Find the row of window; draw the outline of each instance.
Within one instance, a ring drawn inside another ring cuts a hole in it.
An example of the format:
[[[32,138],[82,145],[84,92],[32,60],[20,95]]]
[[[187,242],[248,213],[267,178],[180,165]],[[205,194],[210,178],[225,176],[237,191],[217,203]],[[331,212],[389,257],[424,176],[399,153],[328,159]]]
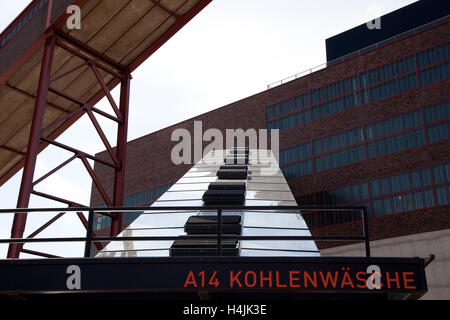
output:
[[[414,73],[409,75],[396,79],[391,80],[364,90],[362,90],[361,94],[362,104],[366,104],[380,99],[387,98],[405,91],[410,90],[417,88],[417,83],[416,74]]]
[[[408,113],[391,118],[382,120],[377,122],[366,125],[365,128],[366,139],[368,140],[376,138],[393,134],[404,130],[418,127],[422,125],[422,115],[420,109]]]
[[[312,174],[312,160],[308,160],[303,162],[298,162],[293,164],[282,167],[281,169],[286,179],[292,178],[300,176],[308,175]]]
[[[359,146],[332,153],[319,157],[315,158],[315,163],[314,161],[315,168],[315,172],[318,172],[335,168],[364,160],[365,160],[364,146]]]
[[[311,145],[308,141],[307,143],[300,145],[299,145],[286,149],[280,151],[280,165],[292,162],[301,159],[305,159],[311,157]]]
[[[447,182],[450,182],[450,163],[445,164],[432,167],[433,173],[433,175],[435,184],[439,184]]]
[[[416,110],[405,114],[369,124],[365,126],[366,139],[370,140],[381,136],[390,135],[408,129],[418,127],[422,125],[422,118],[420,110]],[[313,141],[313,152],[315,155],[342,148],[349,145],[357,144],[363,142],[363,133],[361,128],[356,128],[318,139]],[[416,143],[413,137],[414,133],[410,133],[394,137],[388,138],[384,141],[374,142],[371,148],[375,148],[374,146],[378,145],[377,150],[373,154],[384,154],[398,151],[418,145],[423,140],[421,139]],[[310,151],[304,149],[311,144],[308,143],[280,151],[280,165],[310,156]],[[301,148],[302,152],[294,152],[295,148]],[[388,144],[386,151],[384,146],[385,142]],[[391,149],[391,142],[395,145]],[[404,144],[405,138],[408,138]]]
[[[18,22],[11,31],[2,38],[0,43],[0,47],[3,47],[8,41],[14,37],[16,33],[18,33],[27,22],[31,20],[32,17],[36,14],[38,10],[44,6],[44,4],[49,0],[40,0],[23,18],[19,21]]]
[[[418,109],[405,114],[386,119],[365,125],[364,128],[366,141],[382,137],[384,138],[373,141],[366,144],[368,160],[369,159],[415,147],[424,145],[426,141],[424,133],[424,129],[420,128],[423,124],[422,111]],[[301,159],[309,158],[312,154],[317,155],[339,149],[349,146],[362,143],[364,139],[362,128],[356,128],[337,133],[329,136],[313,140],[311,144],[307,143],[286,149],[280,151],[280,166]],[[315,159],[315,172],[334,168],[358,161],[364,160],[365,156],[363,147],[359,148],[352,148]],[[447,118],[450,113],[449,101],[424,108],[425,119],[430,122]],[[427,127],[428,144],[449,138],[450,128],[450,121]],[[415,128],[417,129],[392,136],[393,134]],[[312,150],[308,149],[312,146]]]
[[[427,127],[427,130],[428,142],[431,143],[443,140],[449,138],[450,126],[450,121],[443,123],[432,126]]]
[[[384,195],[397,193],[402,192],[409,190],[427,186],[431,185],[431,177],[429,168],[424,168],[424,169],[413,171],[374,180],[371,181],[371,189],[372,197],[376,197]]]
[[[132,206],[149,203],[155,201],[170,188],[173,184],[168,184],[159,187],[130,195],[126,196],[124,199],[124,206]]]
[[[332,225],[337,225],[350,222],[357,221],[361,220],[361,212],[355,211],[353,210],[345,211],[317,211],[312,214],[310,213],[303,215],[303,217],[309,228],[312,229],[319,228]],[[366,206],[367,210],[370,215],[369,203],[361,203],[360,206]]]
[[[311,90],[310,97],[311,105],[325,101],[354,91],[358,90],[358,83],[357,78],[355,75],[354,77],[348,78],[317,89]]]
[[[288,116],[275,120],[266,123],[266,127],[269,131],[269,134],[271,129],[275,129],[284,130],[295,127],[299,126],[308,122],[309,122],[309,110],[304,110]]]
[[[340,204],[347,203],[364,200],[369,198],[368,183],[362,183],[331,190],[327,193],[330,198],[328,203],[333,204]]]
[[[426,66],[438,63],[446,60],[450,58],[450,41],[449,43],[439,46],[432,48],[430,48],[417,54],[417,62],[418,68],[426,67]]]
[[[339,98],[327,102],[311,109],[311,119],[307,117],[300,121],[293,120],[287,125],[279,123],[268,123],[266,127],[277,128],[281,130],[291,128],[295,125],[299,126],[311,120],[316,120],[334,114],[341,112],[360,105],[396,95],[402,92],[417,88],[419,84],[416,78],[419,78],[420,85],[423,85],[450,78],[450,63],[447,61],[449,57],[448,49],[450,45],[449,43],[442,46],[432,48],[417,54],[417,63],[420,68],[428,66],[436,63],[443,62],[439,65],[433,66],[416,72],[415,60],[413,55],[360,74],[359,79],[361,83],[361,101],[359,100],[358,91],[344,97],[341,95],[358,90],[358,84],[357,77],[352,77],[312,91],[310,93],[309,104],[312,105],[337,97]],[[307,93],[300,96],[303,98],[296,97],[281,105],[271,106],[266,108],[266,120],[281,116],[286,113],[296,110],[295,108],[304,107],[308,105]],[[302,102],[295,102],[300,99]]]
[[[413,131],[391,137],[386,138],[367,144],[367,148],[368,158],[373,158],[388,154],[423,145],[425,144],[424,129],[419,129],[414,131]]]
[[[358,93],[355,93],[327,102],[312,108],[311,111],[311,116],[312,120],[316,120],[324,117],[344,111],[348,110],[354,107],[359,106],[359,100]]]
[[[308,106],[308,94],[303,94],[298,96],[267,107],[265,111],[266,116],[266,120],[270,120],[270,119],[278,117],[287,113],[290,113],[296,110],[298,110]]]
[[[450,185],[449,185],[437,188],[436,189],[436,196],[437,204],[440,205],[445,205],[450,203]]]
[[[362,128],[356,128],[352,129],[315,140],[313,142],[313,147],[314,151],[313,151],[315,155],[334,150],[342,148],[346,146],[357,144],[363,142],[363,135]]]
[[[432,189],[426,189],[428,190],[419,191],[381,199],[375,200],[373,202],[373,216],[377,217],[378,216],[386,215],[428,208],[435,206],[433,196]]]
[[[425,123],[430,123],[446,119],[446,118],[450,118],[450,104],[448,101],[442,103],[430,106],[424,108],[424,113]]]
[[[360,79],[361,87],[364,88],[389,79],[394,78],[405,73],[408,73],[415,70],[415,63],[413,55],[394,62],[381,66],[360,74]]]
[[[419,71],[419,75],[420,83],[421,86],[425,85],[442,80],[448,79],[450,76],[450,63],[448,62],[447,62],[440,65],[435,66]]]
[[[327,191],[314,193],[297,199],[300,204],[307,205],[343,205],[351,203],[360,206],[366,206],[369,212],[370,205],[369,198],[378,198],[372,200],[373,210],[372,216],[380,216],[416,210],[435,206],[435,201],[433,195],[433,189],[430,188],[432,181],[431,172],[433,176],[435,184],[447,183],[446,185],[435,188],[436,200],[436,205],[445,205],[450,203],[450,163],[429,167],[381,178],[358,184],[343,187]],[[352,221],[360,219],[360,214],[350,211],[344,211],[340,213],[332,212],[315,213],[305,215],[305,219],[311,228],[320,227]]]
[[[425,188],[432,185],[432,180],[431,171],[435,184],[450,183],[450,163],[446,164],[438,165],[431,168],[427,167],[420,169],[380,178],[366,182],[347,186],[305,196],[298,200],[303,204],[339,205],[363,201],[365,201],[370,198],[376,198],[399,193],[409,192],[416,189]],[[369,183],[370,185],[370,194],[369,191]]]

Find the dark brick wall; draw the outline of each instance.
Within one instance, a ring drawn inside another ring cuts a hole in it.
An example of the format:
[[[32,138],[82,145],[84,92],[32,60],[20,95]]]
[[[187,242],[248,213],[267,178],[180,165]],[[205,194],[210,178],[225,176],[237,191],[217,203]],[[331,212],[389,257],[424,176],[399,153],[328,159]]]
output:
[[[362,55],[296,80],[260,93],[132,141],[128,143],[126,194],[132,194],[176,181],[190,169],[189,165],[174,166],[171,161],[171,149],[178,143],[170,141],[171,133],[177,128],[184,128],[193,133],[193,120],[203,121],[203,132],[209,128],[232,129],[265,128],[265,107],[334,82],[354,76],[356,72],[362,72],[446,42],[450,39],[450,22],[442,25]],[[354,108],[348,111],[314,121],[299,127],[280,132],[280,150],[318,137],[394,116],[428,105],[448,100],[450,96],[450,81],[435,83],[388,98]],[[450,161],[450,139],[433,144],[415,148],[311,175],[288,180],[295,197],[364,181],[378,177]],[[371,219],[372,231],[376,239],[449,228],[450,224],[448,216],[449,206],[444,209],[430,209]],[[97,163],[95,167],[95,171],[105,186],[108,192],[112,193],[113,176],[110,169]],[[91,204],[96,205],[104,203],[96,189],[93,186]],[[329,227],[328,231],[343,231],[355,224],[347,224],[342,226]],[[103,152],[98,156],[106,158],[107,154]]]
[[[414,234],[441,230],[450,228],[450,206],[442,206],[430,209],[425,209],[378,217],[369,219],[369,233],[371,241]],[[363,232],[362,221],[356,221],[354,222],[314,229],[312,231],[313,236],[362,236]],[[317,243],[320,250],[352,243],[348,242],[328,242],[322,241]]]

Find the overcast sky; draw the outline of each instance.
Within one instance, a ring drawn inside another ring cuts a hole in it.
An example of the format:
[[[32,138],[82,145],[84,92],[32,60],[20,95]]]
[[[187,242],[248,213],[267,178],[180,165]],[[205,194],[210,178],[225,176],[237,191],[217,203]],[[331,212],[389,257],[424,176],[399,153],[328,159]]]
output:
[[[326,62],[325,39],[346,30],[414,2],[410,0],[215,0],[207,7],[133,73],[130,107],[129,141],[189,118],[217,108],[265,90],[269,84]],[[75,162],[38,186],[38,190],[58,195],[83,204],[89,204],[91,181],[80,162]],[[57,139],[93,154],[102,151],[104,147],[88,120],[84,117]],[[39,155],[35,178],[39,177],[72,155],[50,147]],[[84,230],[78,220],[68,217],[60,220],[41,236],[80,236]],[[4,29],[29,4],[29,0],[0,1],[0,30]],[[0,208],[15,208],[21,176],[20,172],[0,188]],[[82,252],[71,245],[46,245],[44,251],[65,255],[76,255]],[[0,221],[0,238],[9,238],[12,216],[1,216]],[[54,203],[32,196],[30,207],[61,207],[60,203]],[[28,219],[26,236],[52,215],[43,218],[34,216]],[[115,144],[115,132],[113,123],[102,121],[111,142]],[[0,258],[5,256],[7,245],[0,245]],[[110,106],[103,100],[97,105],[106,111]],[[39,245],[26,245],[30,249],[43,247]]]

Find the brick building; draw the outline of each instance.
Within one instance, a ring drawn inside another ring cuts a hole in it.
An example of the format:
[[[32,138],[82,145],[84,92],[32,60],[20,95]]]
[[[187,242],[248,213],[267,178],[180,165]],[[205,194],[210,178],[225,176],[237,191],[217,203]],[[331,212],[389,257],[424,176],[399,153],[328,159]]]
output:
[[[426,298],[450,298],[450,267],[448,263],[450,243],[450,28],[448,4],[431,1],[420,1],[386,16],[387,23],[393,23],[400,34],[389,34],[393,28],[375,35],[377,41],[365,42],[376,31],[360,26],[327,40],[329,59],[327,67],[318,71],[132,141],[128,142],[127,173],[125,205],[149,205],[190,169],[191,165],[174,165],[171,160],[171,150],[178,142],[171,142],[171,133],[178,128],[185,128],[193,134],[193,121],[202,121],[203,128],[234,129],[266,128],[280,130],[280,166],[296,199],[299,204],[338,204],[367,206],[370,216],[370,231],[374,255],[395,256],[421,256],[436,255],[436,260],[426,269],[430,290]],[[355,234],[361,231],[361,223],[358,217],[344,212],[338,215],[303,213],[313,234]],[[335,244],[326,246],[319,243],[322,254],[359,254],[363,249],[362,245]],[[108,188],[112,189],[113,179],[107,167],[96,164],[95,171]],[[91,205],[103,205],[102,197],[93,186]],[[100,230],[108,225],[107,217],[97,219],[95,227]],[[411,25],[410,17],[422,11],[425,18]],[[124,218],[128,223],[135,217],[131,215]],[[343,47],[334,50],[337,42]],[[353,44],[346,48],[346,41]],[[363,39],[358,47],[358,39]]]

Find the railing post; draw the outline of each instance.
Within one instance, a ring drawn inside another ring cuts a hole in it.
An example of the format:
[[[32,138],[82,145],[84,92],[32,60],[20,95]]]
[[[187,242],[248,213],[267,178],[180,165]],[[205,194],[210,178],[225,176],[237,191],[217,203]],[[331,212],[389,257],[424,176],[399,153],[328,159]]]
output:
[[[217,240],[218,256],[222,256],[222,209],[218,209],[218,227]]]
[[[87,230],[85,244],[84,258],[90,257],[91,246],[92,242],[92,236],[93,224],[94,212],[93,208],[89,208],[88,219],[88,225]]]
[[[363,229],[364,239],[365,245],[366,257],[370,257],[371,256],[370,249],[369,230],[368,227],[368,218],[367,209],[365,206],[362,211]]]

